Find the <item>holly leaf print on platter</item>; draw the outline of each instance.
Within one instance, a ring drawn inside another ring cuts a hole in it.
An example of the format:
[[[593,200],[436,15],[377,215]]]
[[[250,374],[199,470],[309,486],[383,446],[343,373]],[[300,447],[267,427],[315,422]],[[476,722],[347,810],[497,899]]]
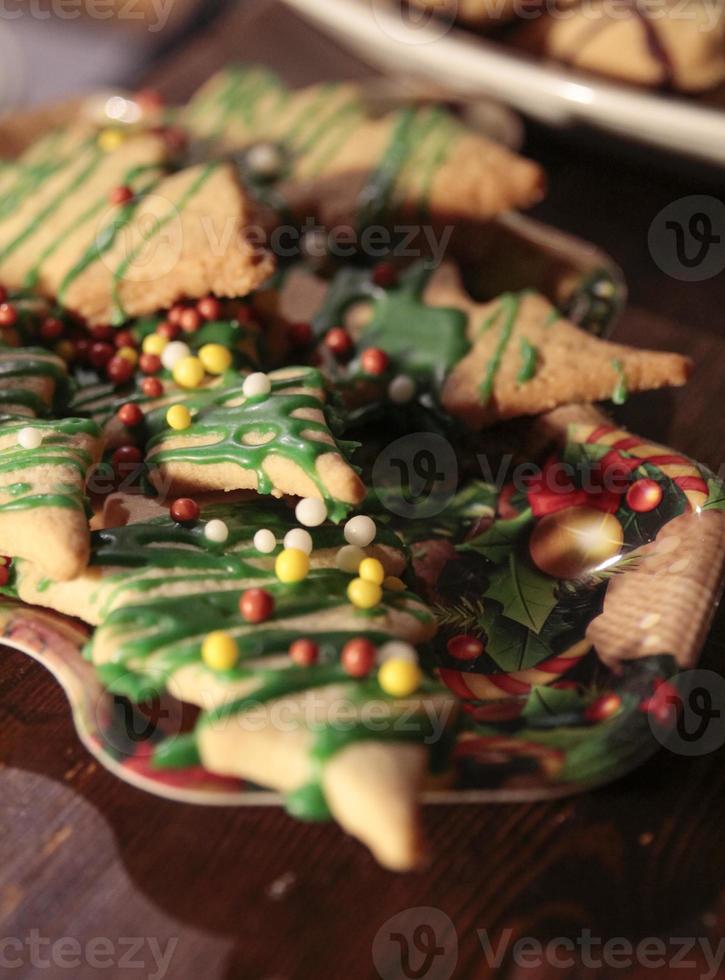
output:
[[[533,569],[524,559],[512,552],[503,566],[491,575],[490,582],[485,594],[489,598],[501,603],[503,614],[508,618],[526,627],[534,632],[539,633],[556,604],[554,580]]]
[[[521,536],[528,528],[533,520],[531,510],[527,509],[516,517],[508,520],[497,520],[483,533],[456,547],[461,551],[475,551],[497,564],[505,560],[512,552]]]
[[[486,653],[501,672],[509,673],[533,668],[551,655],[551,650],[536,633],[498,613],[485,615],[483,622],[487,637]]]

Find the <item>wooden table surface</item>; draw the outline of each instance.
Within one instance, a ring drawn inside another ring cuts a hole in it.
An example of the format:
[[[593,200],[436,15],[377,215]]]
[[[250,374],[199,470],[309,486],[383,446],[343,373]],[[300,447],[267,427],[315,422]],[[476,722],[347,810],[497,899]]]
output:
[[[478,931],[497,938],[580,936],[585,928],[602,940],[662,937],[669,957],[678,955],[677,937],[718,942],[725,924],[725,749],[692,760],[662,752],[640,770],[611,786],[569,800],[524,805],[427,808],[424,819],[434,858],[426,872],[402,876],[382,871],[364,849],[331,825],[300,825],[277,809],[204,809],[164,802],[117,781],[91,761],[75,736],[63,694],[42,668],[17,654],[3,652],[0,675],[0,957],[9,956],[4,977],[164,976],[185,980],[379,977],[375,964],[387,920],[407,909],[434,907],[451,918],[457,935],[457,952],[450,942],[428,972],[406,974],[442,980],[449,976],[564,977],[631,976],[624,966],[516,966],[508,955],[498,972],[486,963]],[[723,459],[722,373],[725,366],[725,282],[722,275],[702,284],[684,284],[663,274],[649,255],[646,231],[664,205],[690,194],[716,192],[707,175],[662,170],[653,153],[622,159],[609,153],[604,138],[586,150],[543,131],[530,132],[526,150],[547,165],[551,184],[548,200],[535,210],[537,217],[599,243],[622,264],[633,300],[615,335],[622,340],[688,352],[698,363],[688,390],[631,399],[622,416],[632,428],[675,445],[719,470]],[[217,66],[234,55],[265,61],[294,82],[365,73],[364,68],[275,4],[237,7],[148,75],[171,98],[183,98]],[[640,970],[641,977],[707,975],[702,946],[678,954],[687,966]],[[82,943],[82,966],[42,966],[50,943],[62,939]],[[725,616],[714,625],[705,656],[715,666],[725,652]],[[15,943],[36,935],[36,965],[13,968]],[[112,945],[113,968],[93,956],[108,947],[87,945],[103,938]],[[388,959],[383,980],[407,976]],[[167,967],[153,965],[165,953],[172,957]]]

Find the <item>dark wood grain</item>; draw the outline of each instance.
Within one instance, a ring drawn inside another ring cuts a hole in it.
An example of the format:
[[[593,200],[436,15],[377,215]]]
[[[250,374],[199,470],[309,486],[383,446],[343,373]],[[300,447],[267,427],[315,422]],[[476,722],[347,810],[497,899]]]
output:
[[[428,808],[425,821],[434,857],[426,872],[398,877],[382,871],[365,851],[330,825],[299,826],[278,809],[202,809],[165,802],[133,790],[97,767],[77,742],[62,693],[40,667],[17,654],[3,653],[0,679],[0,937],[26,937],[34,927],[49,938],[144,937],[179,940],[168,976],[181,980],[378,977],[372,958],[373,938],[387,919],[405,909],[432,905],[450,915],[458,935],[457,977],[491,977],[475,930],[526,936],[577,936],[584,927],[601,937],[720,937],[725,923],[725,749],[694,760],[661,753],[637,772],[611,786],[568,800],[527,805]],[[663,276],[648,254],[646,233],[652,218],[671,200],[704,189],[688,173],[659,175],[655,158],[620,160],[608,156],[606,141],[585,151],[537,130],[527,148],[549,168],[552,189],[538,216],[600,243],[624,266],[634,303],[617,328],[618,339],[686,352],[696,358],[697,372],[688,390],[631,399],[621,416],[632,428],[673,444],[719,469],[723,461],[722,372],[725,365],[724,278],[689,287]],[[365,73],[365,68],[275,5],[241,5],[148,79],[179,100],[228,57],[241,56],[269,62],[293,82]],[[571,978],[634,975],[621,969],[554,968],[526,971],[506,961],[498,976]],[[7,971],[8,977],[126,976],[124,969],[101,971],[87,966],[73,969]],[[716,666],[725,655],[725,617],[717,618],[704,656]],[[672,972],[683,980],[703,974],[702,964]],[[147,969],[128,973],[146,977],[154,968],[147,952]],[[666,975],[642,969],[642,978]]]

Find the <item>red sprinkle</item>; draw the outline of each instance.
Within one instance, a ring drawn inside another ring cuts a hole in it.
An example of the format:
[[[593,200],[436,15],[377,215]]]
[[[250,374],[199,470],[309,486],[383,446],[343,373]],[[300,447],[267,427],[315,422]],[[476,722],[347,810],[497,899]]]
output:
[[[116,347],[119,348],[126,347],[137,348],[137,341],[132,331],[127,329],[123,329],[116,332],[113,339]]]
[[[115,331],[113,327],[109,325],[96,325],[90,328],[90,333],[94,340],[101,341],[113,341],[115,335]]]
[[[89,363],[91,343],[90,338],[82,337],[75,340],[74,343],[75,353],[76,359],[82,363]]]
[[[200,313],[195,308],[188,308],[183,311],[179,318],[179,324],[182,330],[187,333],[191,333],[195,332],[200,328],[202,321]]]
[[[112,344],[106,341],[97,341],[91,344],[89,351],[89,361],[94,368],[101,370],[105,368],[114,356],[114,348]]]
[[[134,101],[145,111],[151,111],[163,107],[164,103],[163,97],[158,90],[151,88],[145,88],[138,91],[134,96]]]
[[[213,296],[207,296],[198,301],[196,309],[203,319],[209,321],[220,320],[222,313],[222,306],[220,300]]]
[[[172,324],[179,326],[181,316],[186,309],[187,308],[183,304],[177,303],[169,309],[167,316],[167,321]]]
[[[289,342],[293,348],[301,348],[309,346],[313,339],[313,331],[311,325],[307,322],[297,322],[289,325],[287,333]]]
[[[114,469],[119,476],[127,476],[133,469],[141,464],[143,460],[143,451],[138,447],[130,444],[119,447],[113,454],[111,459]]]
[[[157,355],[145,353],[139,357],[139,368],[142,373],[149,375],[158,373],[162,367],[162,363],[160,357]]]
[[[156,333],[169,340],[173,340],[177,338],[181,331],[180,325],[176,322],[171,322],[171,320],[167,320],[161,322],[156,329]]]
[[[200,510],[198,503],[194,500],[190,498],[178,498],[171,503],[170,508],[170,515],[175,522],[182,523],[187,523],[195,521],[199,518]]]
[[[9,568],[5,565],[0,567],[0,587],[4,587],[7,583],[9,579]]]
[[[109,202],[113,205],[123,205],[131,201],[134,197],[134,191],[128,186],[123,185],[113,188],[109,193]]]
[[[143,420],[144,416],[142,411],[138,404],[130,402],[121,406],[117,414],[119,419],[124,426],[132,428],[140,424]]]
[[[376,649],[372,642],[363,637],[358,637],[347,642],[343,647],[341,653],[341,663],[344,669],[350,676],[358,678],[367,676],[372,670],[375,664]]]
[[[594,724],[608,720],[620,710],[622,703],[620,696],[613,692],[611,692],[598,698],[587,707],[583,715],[587,721]]]
[[[163,383],[158,378],[148,377],[141,381],[140,387],[143,394],[150,398],[160,398],[164,391]]]
[[[7,290],[4,286],[0,285],[0,304],[5,303],[7,300],[8,294]]]
[[[372,347],[365,350],[361,356],[361,366],[363,371],[368,374],[375,375],[383,375],[389,366],[389,357],[383,350],[379,348]]]
[[[317,644],[309,639],[300,639],[293,642],[290,646],[288,651],[291,658],[296,665],[302,667],[312,666],[317,662],[319,655],[319,648]]]
[[[4,302],[0,306],[0,326],[5,327],[11,327],[18,321],[18,313],[16,307],[12,304]]]
[[[394,285],[397,281],[397,272],[395,266],[390,263],[384,262],[380,262],[374,268],[372,274],[372,279],[374,284],[382,288],[388,288]]]
[[[65,331],[65,324],[60,319],[53,317],[46,317],[42,323],[40,329],[40,334],[43,339],[50,341],[59,339]]]
[[[272,594],[265,589],[257,588],[251,588],[242,593],[239,604],[241,614],[246,621],[254,624],[266,621],[273,615],[275,603]]]
[[[333,352],[339,358],[349,354],[353,347],[353,343],[349,333],[343,327],[335,327],[328,331],[325,337],[324,341],[329,350]]]
[[[116,355],[111,358],[108,363],[106,368],[106,372],[109,379],[116,384],[123,384],[131,379],[135,371],[135,366],[128,360],[122,356]]]

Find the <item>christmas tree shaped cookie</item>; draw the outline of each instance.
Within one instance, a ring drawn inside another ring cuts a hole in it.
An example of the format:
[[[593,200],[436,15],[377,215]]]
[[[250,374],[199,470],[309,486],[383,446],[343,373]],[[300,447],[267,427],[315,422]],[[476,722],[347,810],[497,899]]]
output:
[[[146,427],[151,436],[146,458],[151,480],[162,496],[218,490],[254,489],[261,493],[287,494],[324,499],[331,516],[339,518],[346,510],[362,501],[365,491],[362,482],[344,458],[327,425],[324,414],[324,394],[321,376],[316,369],[291,367],[270,373],[241,376],[232,372],[213,385],[184,394],[170,405],[168,399],[159,407],[146,412]]]
[[[89,554],[89,530],[85,507],[84,488],[89,469],[100,456],[101,446],[100,432],[93,422],[78,418],[52,422],[19,420],[0,422],[0,551],[6,555],[28,559],[36,564],[44,576],[59,580],[73,579],[86,566]]]
[[[543,296],[533,292],[507,294],[486,305],[468,303],[470,351],[449,374],[443,387],[441,399],[444,408],[475,430],[517,416],[541,414],[560,405],[609,399],[621,403],[629,393],[685,384],[690,373],[692,363],[681,355],[636,349],[602,340],[588,334],[563,318]]]
[[[289,92],[275,76],[260,68],[229,67],[201,87],[180,118],[211,153],[234,152],[250,182],[271,205],[284,205],[300,218],[316,218],[329,227],[342,223],[360,228],[396,217],[426,215],[448,222],[458,219],[485,221],[512,208],[528,206],[541,198],[544,180],[540,167],[482,136],[469,131],[442,107],[408,107],[376,118],[371,115],[358,88],[350,84],[322,84]]]

